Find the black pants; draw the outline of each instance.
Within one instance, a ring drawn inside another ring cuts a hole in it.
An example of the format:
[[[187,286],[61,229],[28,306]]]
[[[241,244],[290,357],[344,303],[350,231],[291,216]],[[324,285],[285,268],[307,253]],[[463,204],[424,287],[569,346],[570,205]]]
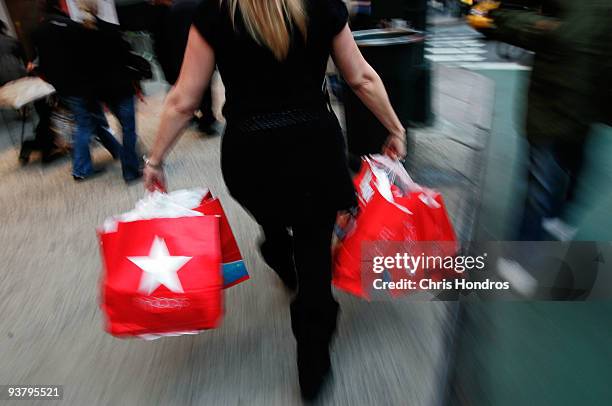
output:
[[[51,130],[51,118],[52,108],[46,99],[40,99],[33,103],[38,116],[38,123],[35,130],[35,137],[32,139],[25,140],[21,146],[20,157],[25,162],[27,162],[32,151],[40,151],[43,159],[43,161],[50,156],[55,146],[55,137]]]
[[[51,121],[51,112],[52,110],[46,99],[40,99],[35,102],[34,106],[38,116],[38,123],[35,130],[35,138],[24,142],[24,148],[31,150],[37,150],[41,151],[43,155],[49,154],[54,147],[54,136],[51,131],[50,125]]]
[[[46,99],[42,99],[35,102],[34,105],[39,118],[39,121],[35,131],[35,141],[38,147],[42,152],[44,154],[49,154],[55,145],[54,142],[54,135],[51,131],[51,117],[52,109]]]
[[[335,222],[336,212],[323,213],[313,211],[309,213],[301,213],[300,218],[287,225],[273,220],[263,222],[262,226],[267,244],[275,249],[278,255],[293,255],[298,279],[298,291],[291,305],[291,320],[293,333],[298,343],[298,348],[306,346],[321,350],[328,346],[335,330],[338,311],[338,304],[333,297],[331,287],[332,264],[331,251],[332,234]]]
[[[322,346],[327,347],[335,330],[338,307],[331,290],[331,239],[337,211],[356,206],[354,186],[346,164],[341,128],[334,115],[321,105],[320,109],[302,109],[264,114],[237,119],[230,116],[222,141],[221,162],[223,177],[231,195],[250,212],[263,229],[268,248],[280,255],[276,263],[292,263],[288,268],[292,271],[294,261],[298,284],[298,292],[291,306],[292,329],[298,343],[298,353],[309,343],[321,345],[317,353],[325,355]],[[283,260],[282,255],[289,256],[290,260]]]

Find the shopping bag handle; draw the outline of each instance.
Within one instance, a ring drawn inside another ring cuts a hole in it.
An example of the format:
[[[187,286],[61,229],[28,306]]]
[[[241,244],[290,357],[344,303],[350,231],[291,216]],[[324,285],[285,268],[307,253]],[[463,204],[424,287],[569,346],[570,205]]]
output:
[[[385,155],[376,154],[369,157],[363,157],[367,161],[376,163],[382,166],[389,176],[389,180],[393,183],[398,180],[403,191],[406,192],[419,192],[424,190],[424,188],[415,182],[408,173],[403,164],[398,160],[394,160]]]
[[[420,192],[419,199],[430,208],[438,209],[442,206],[436,200],[434,196],[435,194],[432,190],[425,188],[415,182],[408,173],[403,164],[398,160],[394,160],[385,155],[376,154],[364,158],[372,168],[378,164],[381,166],[388,176],[390,183],[394,183],[398,180],[403,191],[406,192]],[[375,172],[373,171],[374,175],[376,176]]]
[[[364,161],[368,166],[371,176],[364,178],[363,182],[369,183],[373,180],[374,187],[384,199],[397,208],[407,214],[411,215],[414,213],[406,207],[396,202],[391,189],[391,183],[388,176],[388,173],[381,168],[377,167],[371,160],[366,157],[363,157]]]

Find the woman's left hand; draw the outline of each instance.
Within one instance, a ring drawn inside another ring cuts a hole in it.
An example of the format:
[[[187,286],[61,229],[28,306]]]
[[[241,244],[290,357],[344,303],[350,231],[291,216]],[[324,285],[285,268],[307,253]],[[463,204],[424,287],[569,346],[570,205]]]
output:
[[[401,134],[391,134],[388,138],[383,148],[382,153],[395,160],[401,160],[405,158],[406,154],[406,140],[405,131]]]

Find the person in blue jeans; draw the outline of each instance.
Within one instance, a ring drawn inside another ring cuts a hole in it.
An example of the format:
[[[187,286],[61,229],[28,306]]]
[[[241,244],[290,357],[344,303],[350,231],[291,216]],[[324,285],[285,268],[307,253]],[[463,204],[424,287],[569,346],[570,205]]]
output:
[[[81,97],[68,97],[64,99],[72,111],[76,122],[76,130],[73,143],[73,166],[72,173],[75,180],[80,181],[103,172],[103,168],[95,168],[92,163],[90,151],[90,143],[94,135],[97,139],[110,153],[114,159],[121,159],[123,178],[127,183],[140,178],[139,160],[136,151],[136,144],[137,136],[136,132],[134,98],[128,97],[115,101],[105,103],[118,120],[122,128],[122,144],[108,131],[101,105],[98,101]]]
[[[95,137],[108,149],[114,159],[120,159],[123,167],[123,177],[128,182],[140,178],[140,173],[136,149],[136,130],[134,112],[134,98],[135,92],[134,81],[138,79],[133,70],[129,68],[132,58],[130,46],[123,38],[117,27],[100,20],[96,16],[97,1],[83,0],[79,2],[85,17],[82,23],[74,22],[64,13],[58,0],[45,0],[45,17],[33,35],[41,75],[54,86],[58,94],[72,111],[76,122],[76,131],[74,135],[73,176],[76,181],[88,179],[103,171],[93,166],[89,149],[90,141]],[[123,144],[119,143],[110,132],[101,105],[105,104],[118,119],[123,129]]]
[[[83,16],[82,22],[76,23],[63,13],[57,0],[46,0],[47,14],[36,36],[36,42],[42,73],[54,86],[60,96],[73,112],[76,123],[73,145],[73,162],[72,175],[76,181],[82,181],[103,172],[103,168],[95,168],[92,162],[89,147],[94,136],[108,149],[114,159],[121,159],[124,181],[130,182],[141,177],[136,149],[135,98],[135,81],[139,79],[137,71],[131,68],[134,58],[129,45],[123,38],[117,26],[104,22],[97,17],[97,0],[80,0],[79,6]],[[110,132],[101,106],[105,104],[118,120],[122,128],[122,143],[118,142]]]

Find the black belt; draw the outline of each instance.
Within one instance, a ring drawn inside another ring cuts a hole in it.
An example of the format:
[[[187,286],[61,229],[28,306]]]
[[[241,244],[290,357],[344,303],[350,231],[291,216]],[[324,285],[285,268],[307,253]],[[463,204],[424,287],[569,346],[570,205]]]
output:
[[[327,114],[329,114],[328,110],[324,108],[296,108],[278,112],[258,114],[234,120],[235,126],[239,131],[245,132],[262,131],[283,128],[311,122],[319,120]]]

